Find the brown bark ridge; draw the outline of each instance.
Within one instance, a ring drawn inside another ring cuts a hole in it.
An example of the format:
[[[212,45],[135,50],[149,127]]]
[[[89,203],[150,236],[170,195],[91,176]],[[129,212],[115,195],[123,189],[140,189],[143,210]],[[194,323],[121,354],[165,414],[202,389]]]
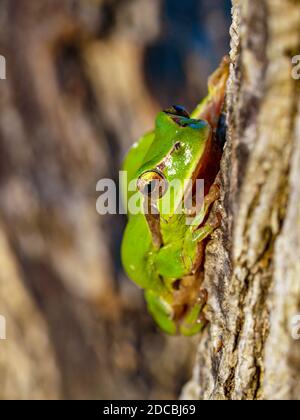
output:
[[[182,398],[241,400],[270,399],[300,399],[300,341],[293,338],[291,323],[300,310],[300,183],[299,179],[300,157],[300,81],[292,78],[292,57],[300,53],[300,2],[288,0],[233,0],[233,14],[231,55],[232,63],[227,97],[228,115],[228,137],[220,174],[220,182],[223,188],[223,194],[219,205],[223,213],[223,222],[220,230],[216,233],[207,250],[206,274],[205,285],[209,294],[208,316],[210,320],[210,326],[200,339],[197,361],[192,380],[184,387]]]

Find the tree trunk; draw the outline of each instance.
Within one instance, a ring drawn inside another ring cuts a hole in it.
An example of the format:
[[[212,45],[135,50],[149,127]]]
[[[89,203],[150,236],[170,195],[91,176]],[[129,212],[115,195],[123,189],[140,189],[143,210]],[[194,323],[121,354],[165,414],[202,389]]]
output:
[[[246,399],[300,399],[300,353],[299,326],[300,302],[300,114],[300,81],[292,78],[292,57],[300,52],[300,1],[280,0],[233,0],[233,22],[231,30],[231,57],[232,61],[227,100],[228,114],[228,135],[220,176],[223,193],[220,204],[223,212],[222,227],[208,246],[205,285],[210,295],[208,313],[210,326],[200,340],[197,360],[192,381],[186,385],[182,396],[187,398],[241,400]]]

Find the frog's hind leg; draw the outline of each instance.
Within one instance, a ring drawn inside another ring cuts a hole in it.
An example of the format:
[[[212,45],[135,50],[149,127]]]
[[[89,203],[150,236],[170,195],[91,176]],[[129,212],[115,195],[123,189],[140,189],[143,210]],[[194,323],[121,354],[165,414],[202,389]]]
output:
[[[167,334],[174,335],[179,333],[188,336],[198,333],[205,326],[207,322],[203,313],[202,312],[207,300],[207,293],[204,289],[199,291],[199,285],[201,282],[194,276],[187,276],[187,277],[180,279],[180,286],[178,290],[174,291],[172,298],[174,300],[171,306],[164,298],[153,291],[149,290],[145,292],[145,296],[149,311],[160,328],[162,330]]]
[[[160,295],[151,290],[147,290],[145,293],[145,297],[147,304],[148,309],[153,318],[162,331],[168,334],[173,335],[177,334],[178,330],[177,324],[174,320],[174,311],[172,307],[163,296]]]
[[[185,266],[190,273],[194,273],[198,271],[201,266],[203,265],[204,255],[205,240],[211,236],[215,229],[219,227],[220,223],[220,214],[217,213],[215,218],[213,221],[205,223],[205,224],[199,227],[199,225],[191,226],[187,231],[184,241],[182,256]]]
[[[179,327],[180,333],[187,336],[193,335],[197,333],[205,326],[207,322],[202,311],[207,301],[207,290],[199,290],[201,280],[197,274],[191,276],[187,276],[181,279],[178,291],[174,291],[174,311]]]

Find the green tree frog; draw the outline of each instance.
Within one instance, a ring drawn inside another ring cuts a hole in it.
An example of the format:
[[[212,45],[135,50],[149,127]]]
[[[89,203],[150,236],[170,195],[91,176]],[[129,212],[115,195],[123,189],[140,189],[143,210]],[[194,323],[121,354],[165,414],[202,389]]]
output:
[[[204,275],[204,257],[207,240],[219,224],[218,216],[213,221],[209,218],[211,206],[219,198],[219,188],[215,181],[219,168],[223,146],[218,140],[218,129],[224,103],[225,93],[229,70],[229,59],[225,57],[220,66],[210,78],[208,95],[197,107],[190,116],[183,107],[174,106],[158,114],[156,118],[155,129],[141,138],[130,150],[125,159],[123,169],[127,176],[122,186],[127,198],[128,222],[124,233],[121,251],[123,265],[127,274],[144,292],[149,311],[160,328],[168,334],[194,335],[202,329],[206,322],[203,312],[207,299],[207,292],[201,289]],[[200,209],[185,208],[185,194],[195,200],[195,183],[197,179],[204,179],[204,198]],[[142,210],[138,212],[132,212],[128,204],[135,194]],[[167,194],[174,180],[179,180],[184,188],[173,188],[172,193]],[[133,192],[129,187],[133,180],[134,186]],[[186,221],[192,217],[192,224]]]

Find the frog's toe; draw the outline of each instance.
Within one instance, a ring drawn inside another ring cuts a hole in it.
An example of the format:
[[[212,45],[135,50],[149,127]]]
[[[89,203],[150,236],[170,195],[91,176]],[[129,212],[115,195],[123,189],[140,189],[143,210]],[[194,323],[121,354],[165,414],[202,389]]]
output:
[[[154,292],[150,290],[145,292],[145,298],[147,303],[148,309],[155,321],[162,330],[166,333],[174,336],[177,332],[177,326],[173,319],[173,310],[171,306],[168,302]]]
[[[181,322],[180,327],[180,333],[186,336],[191,336],[196,334],[202,330],[206,324],[207,322],[204,315],[202,311],[203,307],[202,303],[197,303],[188,311]]]

